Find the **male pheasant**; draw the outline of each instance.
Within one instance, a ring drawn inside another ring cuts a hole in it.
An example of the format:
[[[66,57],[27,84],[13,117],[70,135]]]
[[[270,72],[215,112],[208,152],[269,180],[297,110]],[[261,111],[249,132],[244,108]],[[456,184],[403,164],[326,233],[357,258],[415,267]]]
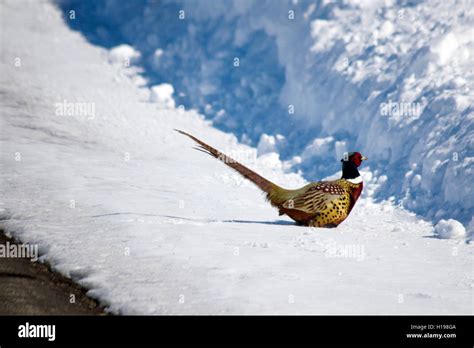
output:
[[[267,200],[275,207],[279,209],[279,215],[286,214],[300,225],[331,228],[336,227],[347,218],[362,191],[363,183],[357,168],[361,165],[362,161],[368,159],[357,152],[348,153],[346,158],[342,160],[342,176],[339,180],[313,182],[299,189],[293,190],[287,190],[273,183],[241,164],[193,136],[181,130],[176,131],[189,137],[199,145],[196,149],[200,150],[218,159],[258,186],[266,195]]]

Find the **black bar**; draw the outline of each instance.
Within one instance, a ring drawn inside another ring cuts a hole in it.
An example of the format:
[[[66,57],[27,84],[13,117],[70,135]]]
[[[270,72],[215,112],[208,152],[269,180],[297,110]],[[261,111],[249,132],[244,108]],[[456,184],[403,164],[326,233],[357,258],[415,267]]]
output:
[[[290,345],[303,344],[385,344],[395,345],[406,344],[414,346],[429,346],[440,345],[473,347],[473,316],[104,316],[100,317],[52,316],[2,316],[0,320],[0,347],[6,348],[18,345],[29,345],[86,344],[111,345],[124,344],[128,345],[151,344],[282,344]],[[55,340],[50,343],[47,338],[18,338],[19,326],[27,323],[36,325],[55,324]],[[432,338],[434,337],[408,338],[406,334],[455,334],[456,337]]]

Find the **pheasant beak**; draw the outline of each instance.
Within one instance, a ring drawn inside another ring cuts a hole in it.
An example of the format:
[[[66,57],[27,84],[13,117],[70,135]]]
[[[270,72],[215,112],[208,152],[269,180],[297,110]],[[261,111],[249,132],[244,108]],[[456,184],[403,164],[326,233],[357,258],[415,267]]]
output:
[[[367,160],[369,159],[365,156],[362,156],[361,159],[363,161]]]

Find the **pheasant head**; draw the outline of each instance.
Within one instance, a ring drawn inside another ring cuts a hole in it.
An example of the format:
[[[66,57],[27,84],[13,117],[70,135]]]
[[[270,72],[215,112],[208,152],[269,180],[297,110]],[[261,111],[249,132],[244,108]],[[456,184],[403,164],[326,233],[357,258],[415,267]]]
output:
[[[342,164],[342,178],[345,179],[353,179],[357,178],[361,175],[360,174],[357,168],[362,164],[362,161],[369,159],[361,154],[362,153],[356,152],[349,152],[345,158],[341,160]]]

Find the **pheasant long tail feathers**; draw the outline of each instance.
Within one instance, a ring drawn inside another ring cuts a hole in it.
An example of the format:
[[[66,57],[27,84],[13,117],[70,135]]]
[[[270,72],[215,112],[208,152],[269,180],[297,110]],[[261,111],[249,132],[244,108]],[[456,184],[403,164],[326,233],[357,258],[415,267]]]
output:
[[[264,178],[250,169],[207,144],[198,139],[192,135],[180,130],[174,129],[178,132],[189,137],[199,145],[194,148],[206,153],[218,159],[236,171],[259,187],[263,191],[267,193],[267,199],[274,205],[278,204],[280,200],[279,198],[285,190],[277,185]]]

